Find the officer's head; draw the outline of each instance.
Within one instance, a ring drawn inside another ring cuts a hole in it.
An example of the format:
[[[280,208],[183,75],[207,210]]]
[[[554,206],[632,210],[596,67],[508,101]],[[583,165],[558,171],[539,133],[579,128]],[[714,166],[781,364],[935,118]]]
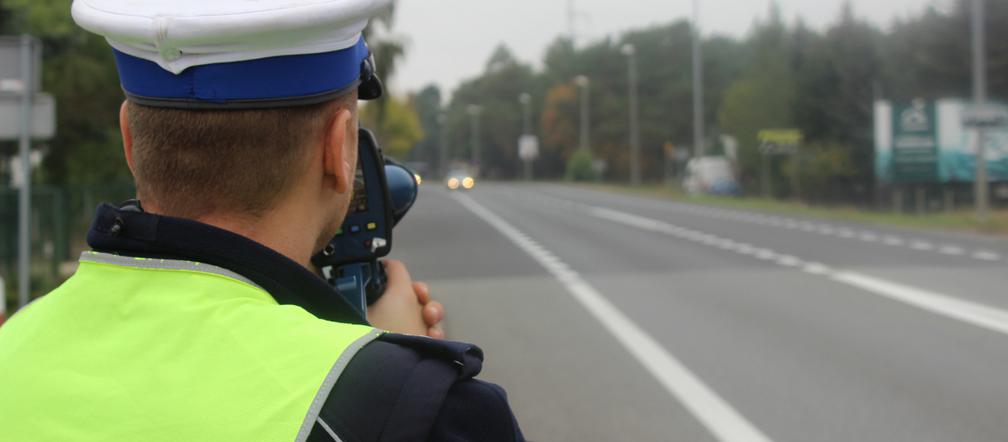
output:
[[[83,27],[107,37],[113,48],[127,100],[119,111],[127,161],[135,179],[140,200],[153,212],[192,219],[239,218],[254,222],[267,214],[284,209],[293,197],[314,205],[326,221],[318,241],[325,241],[338,227],[351,198],[357,151],[357,100],[379,98],[381,91],[370,52],[360,33],[372,15],[387,4],[388,0],[347,0],[324,2],[308,0],[219,0],[204,2],[140,2],[125,0],[87,0],[73,3],[73,17]]]
[[[136,183],[138,196],[147,209],[161,214],[194,219],[218,216],[243,216],[254,220],[282,205],[288,196],[305,194],[298,186],[312,185],[320,189],[330,189],[332,193],[319,192],[318,209],[337,215],[345,213],[349,201],[356,158],[357,94],[352,92],[322,103],[280,108],[233,110],[201,110],[166,108],[144,105],[128,99],[123,104],[120,115],[126,158]]]

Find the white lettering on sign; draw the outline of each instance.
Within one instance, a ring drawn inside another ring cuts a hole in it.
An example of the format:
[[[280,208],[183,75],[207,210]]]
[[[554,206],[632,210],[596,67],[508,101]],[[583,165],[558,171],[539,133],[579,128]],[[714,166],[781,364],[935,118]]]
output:
[[[24,91],[25,87],[24,83],[22,79],[10,78],[4,78],[0,80],[0,92],[11,92],[20,93]]]
[[[926,103],[922,100],[914,100],[912,107],[905,110],[901,113],[900,120],[900,124],[903,131],[910,132],[926,132],[930,130],[931,124],[926,111]]]

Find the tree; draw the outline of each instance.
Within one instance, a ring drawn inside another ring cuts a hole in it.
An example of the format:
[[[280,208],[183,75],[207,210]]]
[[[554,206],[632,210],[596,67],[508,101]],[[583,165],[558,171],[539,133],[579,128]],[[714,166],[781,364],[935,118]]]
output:
[[[364,35],[375,62],[377,73],[387,87],[397,71],[398,64],[406,52],[405,41],[391,34],[395,17],[395,2],[390,2],[387,8],[377,15],[364,30]],[[372,116],[377,126],[385,125],[389,106],[391,106],[389,98],[390,91],[386,90],[385,96],[372,102]]]
[[[895,23],[892,33],[883,40],[885,79],[883,93],[886,97],[901,101],[906,101],[915,98],[970,97],[972,89],[971,66],[971,0],[956,0],[949,14],[931,7],[922,16]],[[1008,1],[986,1],[985,14],[989,88],[992,98],[1008,100],[1008,28],[1002,25],[1008,20]]]
[[[558,176],[564,169],[564,165],[578,146],[578,129],[576,117],[578,111],[577,100],[577,92],[574,85],[569,82],[552,87],[546,96],[540,124],[543,132],[542,145],[539,162],[542,164],[541,168],[548,172],[548,176]]]
[[[375,134],[385,154],[397,158],[406,158],[415,145],[425,136],[412,101],[408,99],[404,100],[390,95],[385,101],[385,105],[381,107],[369,104],[362,107],[360,117],[365,127],[369,127]],[[382,120],[378,121],[380,108],[383,113]]]
[[[437,86],[430,85],[424,88],[413,97],[414,107],[419,119],[424,135],[413,150],[411,156],[413,160],[426,162],[428,171],[438,169],[441,160],[440,155],[442,125],[441,121],[442,117],[441,92]],[[442,173],[448,172],[438,170]]]
[[[535,74],[531,67],[517,60],[506,46],[499,45],[485,64],[485,70],[479,77],[463,82],[455,91],[447,110],[449,144],[452,148],[452,158],[459,160],[471,158],[474,146],[470,126],[471,120],[467,110],[472,104],[482,107],[480,119],[480,173],[485,176],[497,178],[513,178],[519,175],[522,166],[517,154],[517,143],[522,131],[522,110],[518,98],[522,93],[528,93],[535,97],[541,97]]]
[[[846,149],[851,163],[852,182],[859,185],[847,189],[851,192],[863,194],[874,187],[874,171],[873,105],[883,74],[880,45],[883,35],[871,25],[855,17],[853,7],[847,2],[837,23],[827,30],[825,38],[820,41],[823,46],[819,54],[825,58],[829,70],[825,77],[833,80],[831,87],[817,97],[822,108],[815,113],[798,110],[801,115],[820,115],[824,132],[811,138],[823,141],[831,141]],[[817,100],[815,95],[801,93],[806,99]]]
[[[8,0],[0,7],[6,20],[0,23],[0,34],[28,33],[40,38],[43,48],[43,90],[54,95],[57,105],[57,134],[46,143],[47,150],[39,176],[43,181],[53,184],[88,184],[131,181],[129,172],[122,160],[121,140],[118,134],[118,108],[123,99],[111,50],[103,39],[80,29],[71,21],[69,4],[60,0]]]
[[[775,5],[771,7],[769,21],[757,24],[748,44],[750,58],[740,78],[727,89],[718,116],[719,126],[726,132],[736,137],[740,144],[739,161],[744,185],[751,191],[756,190],[762,162],[757,136],[759,131],[765,129],[789,128],[794,126],[795,87],[790,35],[780,16],[779,11]],[[777,182],[780,178],[775,169],[771,169]]]

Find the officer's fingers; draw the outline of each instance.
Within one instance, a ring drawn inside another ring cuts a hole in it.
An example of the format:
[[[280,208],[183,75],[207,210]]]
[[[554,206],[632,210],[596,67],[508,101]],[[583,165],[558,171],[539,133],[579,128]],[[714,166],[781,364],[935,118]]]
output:
[[[413,288],[415,293],[420,304],[424,305],[431,301],[429,287],[426,283],[420,282],[413,282]]]
[[[439,325],[428,328],[428,334],[427,332],[428,337],[435,339],[445,339],[445,333],[441,325]]]
[[[428,326],[434,326],[441,322],[444,318],[445,311],[443,305],[437,301],[432,301],[423,307],[422,313],[424,321]]]

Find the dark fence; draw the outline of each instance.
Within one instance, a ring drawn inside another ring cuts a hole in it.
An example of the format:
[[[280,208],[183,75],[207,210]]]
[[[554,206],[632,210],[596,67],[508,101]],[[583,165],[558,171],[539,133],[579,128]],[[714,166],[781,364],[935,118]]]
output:
[[[35,185],[32,190],[30,225],[31,229],[30,244],[32,255],[30,276],[32,296],[38,296],[51,290],[63,281],[72,265],[66,264],[75,262],[79,253],[85,248],[84,237],[94,211],[98,204],[105,201],[118,202],[132,197],[135,193],[132,183],[111,184],[59,187]],[[18,189],[0,188],[0,273],[6,286],[8,311],[12,311],[16,306],[18,270]]]

